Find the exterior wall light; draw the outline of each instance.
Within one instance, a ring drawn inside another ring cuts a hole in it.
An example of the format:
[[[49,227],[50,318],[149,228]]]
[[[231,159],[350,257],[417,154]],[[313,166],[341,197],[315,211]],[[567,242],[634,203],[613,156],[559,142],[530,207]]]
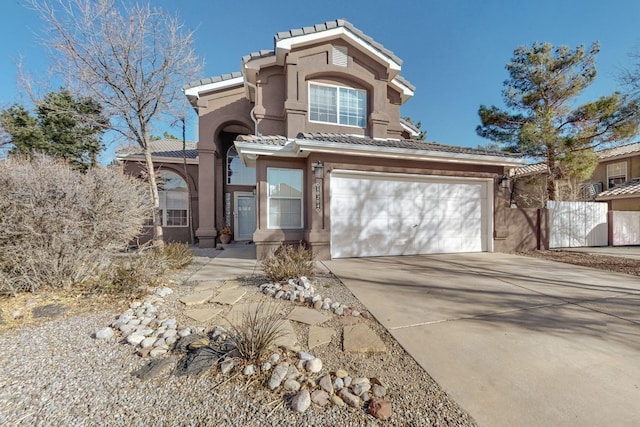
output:
[[[321,161],[316,161],[318,162],[312,164],[312,168],[314,175],[315,179],[323,179],[324,175],[324,166]]]

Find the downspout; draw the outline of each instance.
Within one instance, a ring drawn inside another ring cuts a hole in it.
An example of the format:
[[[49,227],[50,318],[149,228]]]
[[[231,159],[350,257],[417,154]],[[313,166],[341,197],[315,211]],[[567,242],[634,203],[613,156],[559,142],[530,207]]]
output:
[[[259,136],[258,123],[257,119],[255,115],[255,109],[258,103],[258,96],[257,85],[255,84],[250,83],[249,81],[245,79],[246,84],[254,89],[255,93],[255,99],[254,106],[251,110],[250,115],[251,118],[254,123],[254,134],[255,136]]]

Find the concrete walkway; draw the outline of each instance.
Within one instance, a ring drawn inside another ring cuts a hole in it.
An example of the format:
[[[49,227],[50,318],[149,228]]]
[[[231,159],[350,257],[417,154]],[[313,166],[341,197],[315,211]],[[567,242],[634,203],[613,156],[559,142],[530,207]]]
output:
[[[256,255],[255,246],[251,244],[241,243],[224,245],[225,249],[221,251],[203,267],[190,277],[190,280],[195,281],[228,280],[251,276],[260,272],[260,264],[256,259]]]
[[[513,255],[482,253],[469,254],[336,260],[324,262],[432,377],[483,426],[640,426],[640,279],[636,277]]]

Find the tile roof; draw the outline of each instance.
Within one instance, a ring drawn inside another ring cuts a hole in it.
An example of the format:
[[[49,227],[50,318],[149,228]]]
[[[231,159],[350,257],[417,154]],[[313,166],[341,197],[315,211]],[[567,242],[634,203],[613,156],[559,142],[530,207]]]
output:
[[[252,135],[239,135],[236,139],[236,141],[253,143],[266,145],[283,146],[290,140],[287,137],[278,135],[269,136],[265,136],[259,135],[260,136]]]
[[[273,56],[275,56],[275,51],[273,50],[261,50],[257,52],[251,52],[250,54],[243,56],[242,60],[243,64],[251,60],[256,59]]]
[[[170,139],[152,140],[150,144],[153,157],[178,158],[183,158],[183,142],[179,140]],[[116,154],[118,158],[136,157],[143,156],[144,154],[141,148],[132,146],[118,150]],[[199,156],[196,147],[196,142],[192,142],[186,141],[186,157],[189,159],[195,159]]]
[[[596,200],[607,200],[612,198],[625,197],[625,196],[630,197],[636,196],[640,197],[640,178],[636,178],[623,183],[618,185],[608,190],[604,191],[600,193],[596,196]]]
[[[377,139],[343,134],[323,133],[299,133],[296,138],[302,139],[350,144],[395,148],[446,152],[453,153],[483,155],[494,156],[509,158],[520,158],[521,156],[516,154],[499,151],[490,151],[460,146],[447,145],[433,142],[427,142],[410,139]]]
[[[344,134],[326,133],[299,133],[295,139],[358,145],[430,151],[435,151],[451,153],[482,155],[510,158],[520,158],[520,155],[498,151],[490,151],[459,146],[455,146],[409,139],[375,139],[367,137],[356,136]],[[281,136],[258,136],[249,135],[238,137],[239,141],[255,143],[259,144],[284,146],[291,139]]]
[[[344,19],[331,20],[324,23],[283,32],[278,32],[275,36],[275,42],[302,35],[317,33],[331,29],[340,27],[344,27],[369,44],[379,52],[388,57],[401,66],[402,60],[391,51],[360,30]],[[193,81],[186,84],[181,88],[184,90],[212,83],[216,83],[222,81],[244,76],[242,72],[232,72],[234,73],[220,75]],[[241,62],[245,63],[253,59],[257,59],[276,55],[274,50],[261,50],[244,56]],[[398,74],[395,79],[415,92],[416,87],[407,80]]]
[[[182,89],[184,90],[204,85],[229,80],[236,78],[243,77],[243,74],[240,72],[231,72],[233,73],[224,74],[207,78],[205,78],[190,82],[183,86]]]
[[[510,172],[511,176],[521,176],[532,175],[537,174],[544,173],[548,170],[546,163],[538,163],[520,166],[521,167],[513,168]]]
[[[369,43],[372,47],[391,59],[395,62],[401,65],[403,61],[391,51],[361,31],[348,21],[344,19],[338,19],[323,23],[283,32],[278,32],[275,37],[276,42],[282,40],[298,36],[320,32],[340,27],[344,27],[360,38]]]
[[[629,144],[608,149],[597,152],[600,159],[603,160],[609,158],[620,156],[628,154],[639,153],[640,155],[640,142],[639,142]]]

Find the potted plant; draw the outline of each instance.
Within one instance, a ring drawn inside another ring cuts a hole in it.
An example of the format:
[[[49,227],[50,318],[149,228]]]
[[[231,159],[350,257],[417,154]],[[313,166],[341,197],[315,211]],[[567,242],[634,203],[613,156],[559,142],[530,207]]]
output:
[[[222,228],[220,236],[220,240],[222,244],[228,244],[232,239],[232,231],[230,227],[226,226]]]

